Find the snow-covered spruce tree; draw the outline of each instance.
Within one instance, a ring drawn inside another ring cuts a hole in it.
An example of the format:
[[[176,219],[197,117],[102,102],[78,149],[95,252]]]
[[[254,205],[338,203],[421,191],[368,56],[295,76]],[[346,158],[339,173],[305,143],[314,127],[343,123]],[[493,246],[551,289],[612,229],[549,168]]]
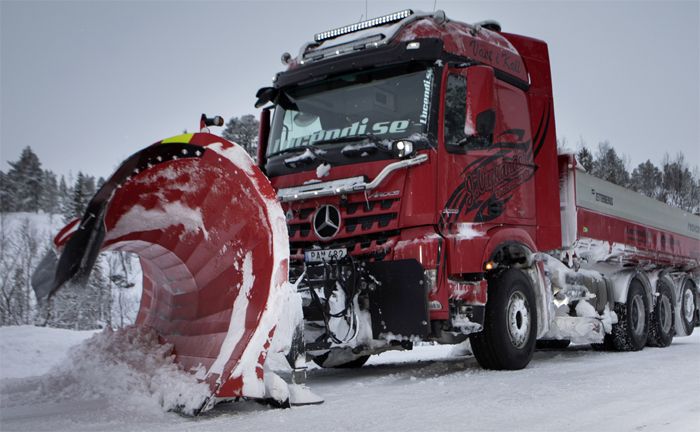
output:
[[[700,168],[696,165],[693,170],[693,174],[694,184],[692,189],[691,198],[691,205],[692,207],[690,211],[695,214],[700,215]]]
[[[55,214],[60,211],[59,200],[59,191],[56,176],[51,170],[44,170],[43,177],[43,185],[40,203],[40,208],[45,212],[51,214]]]
[[[658,199],[661,193],[662,175],[661,171],[649,160],[639,164],[632,172],[630,179],[630,187],[634,190],[648,197]]]
[[[629,186],[629,174],[626,168],[626,163],[623,157],[619,156],[612,146],[607,141],[599,143],[596,156],[593,162],[591,173],[597,177],[615,184],[625,187]]]
[[[589,149],[583,143],[577,152],[576,157],[577,162],[586,172],[591,173],[593,169],[593,156]]]
[[[9,212],[14,210],[15,204],[15,192],[14,188],[11,183],[10,177],[1,170],[0,171],[0,212]]]
[[[43,180],[44,174],[38,157],[32,150],[30,146],[24,148],[18,160],[14,162],[9,162],[10,168],[7,175],[15,192],[15,206],[14,211],[18,211],[37,212],[40,208],[43,185]]]
[[[664,157],[662,164],[662,186],[661,199],[668,204],[689,211],[691,211],[698,206],[697,200],[696,181],[688,167],[684,154],[680,152],[672,159],[667,153]]]
[[[86,175],[79,171],[73,188],[71,198],[69,203],[65,206],[64,213],[64,217],[65,223],[76,217],[82,217],[90,200],[95,193],[95,181],[94,177]]]
[[[72,215],[72,204],[73,188],[68,185],[64,176],[62,175],[60,179],[58,188],[59,206],[59,211],[64,217],[64,222],[70,219],[69,215]]]
[[[250,114],[239,117],[232,117],[226,124],[222,136],[228,140],[232,141],[244,148],[253,159],[257,159],[258,135],[259,122],[253,115]]]

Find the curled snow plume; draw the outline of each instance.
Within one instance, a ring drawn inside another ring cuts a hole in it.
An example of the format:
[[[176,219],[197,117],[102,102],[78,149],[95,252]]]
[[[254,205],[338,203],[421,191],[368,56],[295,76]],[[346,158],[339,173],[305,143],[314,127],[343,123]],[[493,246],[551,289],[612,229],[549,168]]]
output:
[[[49,371],[33,398],[35,402],[55,402],[105,399],[109,404],[127,409],[151,409],[175,410],[191,415],[200,409],[211,393],[207,384],[201,383],[191,374],[186,372],[175,363],[171,345],[159,343],[157,333],[152,329],[140,327],[128,327],[114,331],[108,329],[95,335],[72,350],[67,360]]]

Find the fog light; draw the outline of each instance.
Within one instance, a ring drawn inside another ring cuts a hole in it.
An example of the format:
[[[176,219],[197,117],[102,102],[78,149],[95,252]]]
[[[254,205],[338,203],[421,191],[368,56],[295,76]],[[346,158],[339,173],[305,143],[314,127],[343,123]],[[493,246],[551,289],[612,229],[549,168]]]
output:
[[[419,49],[420,47],[420,42],[410,42],[406,45],[406,49],[409,50]]]

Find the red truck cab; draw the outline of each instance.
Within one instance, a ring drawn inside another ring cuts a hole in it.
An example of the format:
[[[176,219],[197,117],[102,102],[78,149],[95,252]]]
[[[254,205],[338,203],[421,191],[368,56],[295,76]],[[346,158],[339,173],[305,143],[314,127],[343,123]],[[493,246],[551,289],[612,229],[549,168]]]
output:
[[[554,316],[551,290],[546,289],[544,263],[532,260],[537,252],[563,249],[558,162],[549,57],[546,42],[503,32],[497,23],[468,24],[448,19],[442,11],[423,13],[408,10],[317,34],[312,42],[303,46],[298,56],[283,55],[288,70],[277,74],[273,87],[259,89],[257,106],[263,106],[258,163],[271,180],[286,213],[290,240],[291,274],[305,296],[306,348],[324,366],[360,364],[370,354],[393,348],[407,348],[414,339],[454,343],[471,335],[477,358],[484,367],[514,369],[524,367],[531,357],[536,338],[546,335]],[[601,339],[603,326],[592,323]],[[497,348],[501,340],[511,341],[505,348]]]

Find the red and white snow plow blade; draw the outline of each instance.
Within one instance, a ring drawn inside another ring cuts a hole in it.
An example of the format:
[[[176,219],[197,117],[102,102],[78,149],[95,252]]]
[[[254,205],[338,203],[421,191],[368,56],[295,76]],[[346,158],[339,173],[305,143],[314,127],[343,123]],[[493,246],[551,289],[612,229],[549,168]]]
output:
[[[263,366],[275,335],[288,340],[275,341],[275,345],[289,346],[296,313],[301,314],[301,305],[294,304],[293,288],[287,283],[289,250],[285,217],[268,180],[242,148],[207,132],[181,135],[158,142],[128,158],[92,200],[83,219],[70,224],[54,239],[60,256],[50,294],[68,281],[87,277],[99,251],[116,250],[132,252],[140,257],[144,277],[143,294],[136,325],[153,327],[165,342],[173,344],[177,360],[186,370],[197,371],[197,377],[209,383],[213,397],[204,409],[211,407],[215,398],[249,397],[282,399],[289,396],[288,391],[279,389],[281,380],[275,376],[275,383],[266,382]],[[278,329],[281,318],[288,321]]]

